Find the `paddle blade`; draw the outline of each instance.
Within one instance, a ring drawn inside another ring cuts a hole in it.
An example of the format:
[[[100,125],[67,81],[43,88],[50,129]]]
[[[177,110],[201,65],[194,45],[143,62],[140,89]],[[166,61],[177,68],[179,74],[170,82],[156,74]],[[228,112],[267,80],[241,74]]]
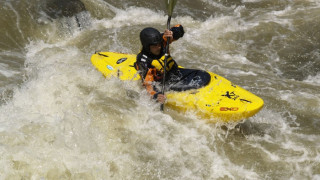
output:
[[[171,16],[172,16],[173,11],[174,7],[176,4],[177,0],[163,0],[165,1],[168,12],[168,15]]]

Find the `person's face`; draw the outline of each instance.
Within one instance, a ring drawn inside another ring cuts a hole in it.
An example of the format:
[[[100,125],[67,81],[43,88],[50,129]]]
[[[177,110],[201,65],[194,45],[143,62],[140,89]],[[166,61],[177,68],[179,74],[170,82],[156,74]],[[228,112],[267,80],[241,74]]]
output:
[[[150,45],[150,52],[155,55],[157,56],[160,55],[161,51],[161,43],[159,43],[155,45]]]

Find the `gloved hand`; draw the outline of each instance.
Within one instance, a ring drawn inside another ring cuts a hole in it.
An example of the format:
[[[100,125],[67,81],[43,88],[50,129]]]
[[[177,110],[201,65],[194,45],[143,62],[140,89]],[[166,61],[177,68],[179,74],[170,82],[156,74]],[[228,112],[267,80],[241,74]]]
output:
[[[182,37],[183,37],[184,33],[184,30],[182,25],[179,24],[175,26],[170,29],[173,33],[173,39],[177,40],[178,39]]]

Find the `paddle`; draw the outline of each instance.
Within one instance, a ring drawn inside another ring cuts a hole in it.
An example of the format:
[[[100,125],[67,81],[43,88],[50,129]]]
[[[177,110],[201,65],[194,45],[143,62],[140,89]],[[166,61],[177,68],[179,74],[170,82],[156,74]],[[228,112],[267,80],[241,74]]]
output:
[[[163,0],[165,1],[168,13],[167,27],[168,31],[170,28],[171,17],[173,12],[174,7],[176,4],[177,0]],[[164,74],[162,84],[162,88],[161,93],[164,94],[165,88],[166,71],[167,64],[167,60],[169,56],[168,52],[169,48],[170,37],[167,38],[167,43],[165,51],[164,69]],[[165,110],[164,109],[164,102],[160,107],[161,111]]]

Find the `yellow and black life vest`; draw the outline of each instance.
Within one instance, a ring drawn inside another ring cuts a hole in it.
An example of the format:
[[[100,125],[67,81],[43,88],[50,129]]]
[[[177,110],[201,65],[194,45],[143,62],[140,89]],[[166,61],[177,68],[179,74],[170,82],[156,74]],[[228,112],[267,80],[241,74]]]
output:
[[[165,64],[165,56],[163,56],[159,59],[154,59],[151,64],[153,67],[157,69],[157,71],[159,71],[163,73]],[[176,66],[176,63],[172,58],[170,55],[167,59],[167,63],[166,72],[169,72],[174,66],[175,64]]]

